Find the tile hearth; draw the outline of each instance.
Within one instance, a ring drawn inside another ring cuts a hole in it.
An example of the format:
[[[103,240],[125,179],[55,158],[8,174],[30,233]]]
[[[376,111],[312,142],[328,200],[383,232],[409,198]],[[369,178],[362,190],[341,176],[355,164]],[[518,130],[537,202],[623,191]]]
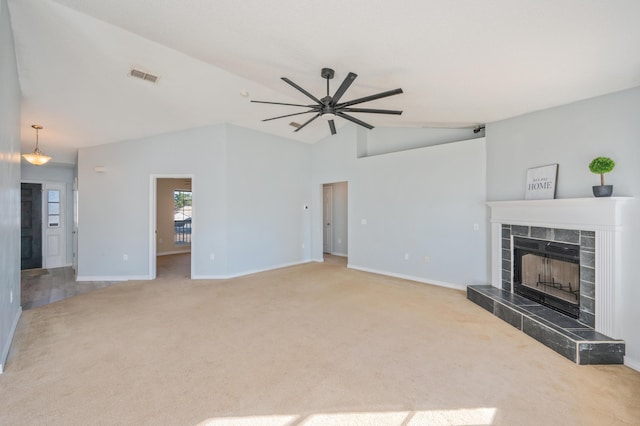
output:
[[[597,364],[623,364],[625,351],[625,344],[623,340],[614,339],[597,332],[591,327],[583,323],[523,297],[497,288],[490,285],[474,285],[467,287],[467,298],[506,322],[570,360],[580,365]]]

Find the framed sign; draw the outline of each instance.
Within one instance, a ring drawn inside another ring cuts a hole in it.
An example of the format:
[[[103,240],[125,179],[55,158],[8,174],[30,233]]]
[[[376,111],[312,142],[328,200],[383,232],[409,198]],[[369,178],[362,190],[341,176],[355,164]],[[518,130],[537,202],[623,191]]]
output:
[[[528,169],[527,174],[525,197],[526,200],[541,199],[554,199],[556,192],[556,182],[557,178],[558,164],[553,164],[544,166]]]

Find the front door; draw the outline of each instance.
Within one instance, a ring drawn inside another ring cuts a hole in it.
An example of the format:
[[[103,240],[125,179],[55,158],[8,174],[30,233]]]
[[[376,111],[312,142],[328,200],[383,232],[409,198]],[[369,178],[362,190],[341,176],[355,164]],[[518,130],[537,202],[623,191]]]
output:
[[[42,268],[42,184],[22,183],[21,186],[21,269],[29,269]]]
[[[46,268],[54,268],[66,266],[65,212],[66,208],[65,203],[66,199],[65,188],[65,184],[61,183],[48,183],[45,185],[46,201],[45,216],[46,214],[45,227],[45,256],[44,263]]]

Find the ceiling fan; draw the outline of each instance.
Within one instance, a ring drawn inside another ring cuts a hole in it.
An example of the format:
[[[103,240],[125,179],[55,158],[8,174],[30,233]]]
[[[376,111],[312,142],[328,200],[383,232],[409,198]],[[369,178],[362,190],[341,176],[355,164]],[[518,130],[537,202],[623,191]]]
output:
[[[307,111],[279,116],[265,119],[261,121],[267,121],[304,114],[313,113],[316,114],[293,131],[297,132],[319,117],[328,120],[329,127],[332,135],[336,134],[334,119],[340,117],[359,125],[372,130],[373,126],[346,113],[367,113],[401,115],[403,111],[365,108],[353,108],[351,106],[402,93],[404,92],[401,88],[391,90],[345,102],[339,102],[339,101],[358,75],[350,71],[333,96],[330,95],[329,86],[329,82],[334,76],[334,70],[329,68],[322,68],[321,73],[321,77],[326,79],[327,93],[325,97],[319,99],[286,77],[281,79],[314,101],[316,103],[309,105],[262,101],[251,100],[251,102],[258,103],[293,106],[307,108]]]

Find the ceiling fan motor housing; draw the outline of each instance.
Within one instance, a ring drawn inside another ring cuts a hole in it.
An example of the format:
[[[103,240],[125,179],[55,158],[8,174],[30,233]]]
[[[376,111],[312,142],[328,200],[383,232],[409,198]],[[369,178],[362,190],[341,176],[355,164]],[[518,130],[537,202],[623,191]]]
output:
[[[329,79],[333,79],[334,77],[334,70],[330,68],[322,68],[321,73],[322,78]]]

